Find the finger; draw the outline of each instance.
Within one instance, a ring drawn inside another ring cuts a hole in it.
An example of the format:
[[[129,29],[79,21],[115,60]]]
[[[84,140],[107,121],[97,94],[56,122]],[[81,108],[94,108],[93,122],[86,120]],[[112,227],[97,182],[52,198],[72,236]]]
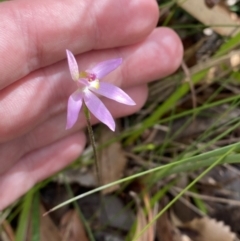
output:
[[[11,141],[1,144],[0,145],[1,160],[9,160],[6,162],[2,162],[0,166],[0,174],[4,173],[9,169],[23,156],[27,153],[31,152],[37,149],[42,148],[67,136],[76,133],[84,127],[86,122],[82,111],[77,122],[75,126],[71,129],[66,131],[65,129],[66,123],[66,113],[64,110],[63,112],[47,121],[37,127],[31,132],[25,135]],[[142,85],[144,86],[139,86],[126,90],[127,93],[132,96],[137,105],[133,106],[126,106],[116,102],[107,99],[103,99],[103,101],[106,106],[112,114],[114,118],[123,117],[121,116],[129,115],[139,110],[143,105],[147,97],[147,85]],[[92,123],[96,123],[99,122],[94,116],[91,116]]]
[[[60,0],[23,0],[21,1],[11,1],[0,4],[0,14],[1,18],[0,25],[1,32],[0,41],[0,55],[4,57],[4,61],[0,61],[0,70],[1,76],[0,89],[21,78],[34,70],[56,62],[65,58],[65,49],[69,48],[75,53],[81,53],[94,49],[109,48],[133,43],[148,35],[156,25],[158,17],[158,8],[155,0],[124,0],[119,1],[105,0],[98,1],[80,0],[72,0],[68,1]]]
[[[119,67],[104,78],[104,81],[113,83],[122,87],[126,87],[133,86],[149,82],[169,75],[176,71],[176,70],[181,64],[183,53],[183,48],[182,43],[178,35],[172,30],[168,28],[162,27],[161,28],[157,28],[146,38],[142,41],[136,44],[124,47],[107,50],[89,52],[76,56],[77,61],[81,70],[90,69],[98,63],[104,60],[122,57],[124,62]],[[62,75],[62,84],[68,86],[66,79],[69,79],[69,73],[68,66],[63,62],[49,69],[53,70],[55,68],[57,69],[57,73]],[[64,63],[65,69],[63,66]]]
[[[67,98],[77,88],[71,79],[66,61],[61,62],[42,70],[36,71],[20,81],[11,85],[0,92],[1,105],[0,112],[1,119],[0,122],[0,142],[6,141],[21,135],[29,131],[42,122],[66,109]],[[155,30],[146,40],[141,43],[128,47],[123,47],[119,49],[109,50],[94,51],[82,55],[77,58],[83,69],[90,67],[91,63],[95,63],[101,60],[106,59],[113,58],[120,55],[124,58],[123,64],[115,71],[110,74],[105,80],[126,87],[146,83],[151,80],[163,77],[175,71],[181,62],[182,54],[182,46],[180,40],[173,31],[166,28],[161,28]]]
[[[26,192],[38,182],[46,178],[56,172],[60,170],[71,162],[79,156],[83,150],[85,143],[85,137],[83,133],[78,133],[44,148],[35,151],[25,156],[13,167],[7,172],[3,175],[0,176],[0,191],[1,195],[0,204],[0,210],[2,210],[8,205],[19,197]]]

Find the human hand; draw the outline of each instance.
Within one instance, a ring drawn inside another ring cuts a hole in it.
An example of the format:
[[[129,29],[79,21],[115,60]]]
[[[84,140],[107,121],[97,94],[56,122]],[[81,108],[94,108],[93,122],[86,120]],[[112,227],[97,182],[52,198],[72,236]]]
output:
[[[65,130],[68,97],[75,89],[75,85],[71,79],[64,50],[69,49],[76,55],[80,69],[84,70],[101,61],[113,58],[123,57],[123,64],[104,79],[121,87],[136,102],[136,106],[125,106],[106,98],[102,100],[115,118],[131,114],[140,109],[147,98],[147,83],[152,80],[167,76],[176,70],[182,60],[182,46],[180,40],[172,30],[165,28],[154,29],[158,19],[158,7],[155,0],[123,0],[119,1],[105,0],[98,1],[78,0],[61,1],[57,0],[16,0],[0,4],[0,13],[1,17],[0,26],[1,33],[0,40],[0,53],[2,57],[0,64],[0,173],[0,211],[31,188],[34,184],[60,170],[80,155],[85,145],[85,137],[82,131],[85,121],[81,113],[77,123],[71,130]]]

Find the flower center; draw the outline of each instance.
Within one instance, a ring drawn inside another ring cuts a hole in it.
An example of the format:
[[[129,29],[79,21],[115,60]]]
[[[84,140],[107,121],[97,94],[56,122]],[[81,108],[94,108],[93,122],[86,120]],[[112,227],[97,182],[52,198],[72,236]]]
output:
[[[83,71],[79,73],[79,77],[82,78],[88,79],[86,80],[89,82],[91,82],[96,80],[96,74],[87,72],[85,71]]]
[[[96,74],[87,72],[85,71],[81,72],[80,72],[79,76],[80,78],[84,78],[86,82],[87,80],[89,84],[89,85],[87,83],[83,85],[90,86],[93,88],[98,89],[99,89],[100,85],[99,80],[97,78]],[[88,89],[88,87],[85,88]]]
[[[87,73],[87,78],[89,82],[91,82],[95,80],[96,80],[96,75],[92,73]]]

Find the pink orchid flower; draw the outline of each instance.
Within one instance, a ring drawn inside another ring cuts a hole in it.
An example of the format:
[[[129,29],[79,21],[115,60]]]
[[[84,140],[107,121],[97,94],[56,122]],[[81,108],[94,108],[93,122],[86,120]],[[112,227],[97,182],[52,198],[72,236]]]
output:
[[[78,88],[68,99],[67,122],[66,129],[70,129],[76,123],[83,101],[92,114],[98,119],[109,127],[113,132],[115,129],[115,122],[112,116],[108,110],[99,98],[95,94],[101,95],[127,105],[135,105],[135,103],[124,91],[117,87],[109,83],[104,82],[100,82],[100,79],[107,75],[109,73],[117,68],[122,62],[121,58],[106,60],[108,61],[101,62],[91,69],[79,73],[77,62],[73,54],[68,50],[66,50],[68,62],[69,67],[72,78],[76,83]]]

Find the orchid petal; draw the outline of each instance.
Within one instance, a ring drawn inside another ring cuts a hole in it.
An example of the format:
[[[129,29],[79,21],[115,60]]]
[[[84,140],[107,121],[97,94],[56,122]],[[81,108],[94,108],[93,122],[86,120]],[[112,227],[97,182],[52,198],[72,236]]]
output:
[[[84,100],[85,103],[88,108],[93,115],[98,119],[105,124],[113,131],[115,130],[115,122],[112,116],[101,100],[90,91],[85,91]]]
[[[77,63],[75,58],[71,51],[67,50],[66,50],[68,62],[69,68],[72,78],[74,81],[78,80],[79,76],[79,71]]]
[[[128,105],[136,105],[136,103],[132,100],[130,96],[129,96],[121,89],[120,88],[109,83],[103,82],[101,82],[99,87],[98,89],[91,87],[89,87],[89,89],[96,93],[106,97],[110,99],[112,99],[120,103],[122,103]]]
[[[117,68],[122,62],[122,58],[116,58],[118,59],[113,59],[101,62],[98,64],[93,68],[90,71],[96,75],[97,79],[100,79],[105,76],[109,73]]]
[[[76,122],[78,118],[79,113],[82,105],[83,93],[79,92],[80,91],[76,91],[69,97],[68,101],[67,116],[67,122],[66,129],[70,129]]]

